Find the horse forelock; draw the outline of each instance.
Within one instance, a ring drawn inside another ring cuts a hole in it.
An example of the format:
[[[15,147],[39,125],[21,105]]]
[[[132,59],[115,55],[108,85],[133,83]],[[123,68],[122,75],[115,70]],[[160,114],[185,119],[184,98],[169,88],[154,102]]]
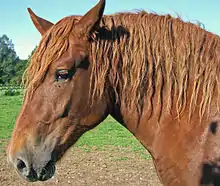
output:
[[[43,81],[49,67],[52,63],[53,62],[57,60],[68,50],[69,44],[69,38],[72,32],[73,27],[76,22],[78,21],[77,17],[71,16],[64,18],[54,25],[51,28],[42,38],[39,45],[34,53],[31,58],[29,66],[26,70],[23,76],[23,83],[24,87],[28,90],[28,94],[30,98],[36,89],[42,82]]]

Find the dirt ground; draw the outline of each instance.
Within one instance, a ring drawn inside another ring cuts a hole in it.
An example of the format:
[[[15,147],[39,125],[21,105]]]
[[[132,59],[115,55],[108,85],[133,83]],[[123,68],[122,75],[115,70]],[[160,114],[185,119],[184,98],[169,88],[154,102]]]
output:
[[[161,186],[156,174],[152,161],[145,158],[139,154],[134,152],[129,151],[128,149],[115,147],[108,150],[98,150],[96,149],[87,151],[84,149],[75,147],[70,149],[68,153],[64,157],[57,165],[57,169],[55,177],[50,180],[46,182],[36,183],[28,183],[19,178],[15,171],[9,168],[5,152],[0,152],[0,185],[3,186],[9,185],[12,186],[22,186],[26,185],[37,186],[45,186],[58,185],[65,186],[69,185],[80,186],[106,185],[123,186]]]

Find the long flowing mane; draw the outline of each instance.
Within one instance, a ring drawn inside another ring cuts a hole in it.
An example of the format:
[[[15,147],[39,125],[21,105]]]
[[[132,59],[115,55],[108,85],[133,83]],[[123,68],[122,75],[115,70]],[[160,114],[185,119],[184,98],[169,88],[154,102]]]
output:
[[[179,115],[186,107],[190,107],[189,116],[192,114],[199,103],[199,113],[201,118],[207,110],[209,111],[213,95],[219,95],[215,105],[220,109],[220,40],[219,36],[210,33],[191,23],[186,23],[178,18],[174,18],[169,15],[161,16],[144,12],[137,13],[121,13],[104,17],[98,30],[95,34],[90,37],[93,39],[91,46],[90,56],[92,68],[92,72],[90,81],[92,97],[101,97],[108,83],[112,84],[116,97],[116,101],[120,100],[124,104],[128,106],[131,110],[137,110],[140,114],[144,97],[147,97],[147,104],[152,111],[153,109],[153,101],[157,100],[157,104],[161,105],[161,108],[170,110],[175,106]],[[63,19],[51,28],[43,38],[37,50],[33,56],[29,67],[26,72],[24,77],[29,88],[34,90],[42,81],[50,64],[61,56],[68,49],[68,38],[71,32],[72,27],[78,19],[73,16]],[[174,103],[174,96],[176,101]]]
[[[107,16],[103,19],[101,27],[106,29],[103,32],[102,28],[97,36],[97,42],[93,43],[92,48],[92,55],[93,61],[97,64],[93,65],[92,80],[91,82],[95,82],[95,93],[101,95],[104,90],[106,81],[109,77],[117,96],[120,97],[121,102],[127,105],[132,111],[135,110],[141,112],[141,107],[143,103],[143,98],[146,97],[148,106],[153,111],[153,100],[157,99],[156,104],[161,106],[161,113],[163,109],[170,109],[175,106],[179,115],[188,105],[190,117],[199,102],[199,113],[201,118],[204,115],[205,111],[209,111],[213,95],[217,92],[220,96],[220,78],[219,74],[220,66],[220,38],[202,29],[197,25],[190,23],[185,23],[179,18],[175,19],[169,15],[163,16],[159,16],[155,14],[149,14],[145,12],[135,13],[122,13],[111,16]],[[219,97],[216,103],[219,110]],[[189,86],[191,86],[191,94],[189,97]],[[172,102],[176,96],[176,103]],[[111,39],[108,39],[109,35]]]

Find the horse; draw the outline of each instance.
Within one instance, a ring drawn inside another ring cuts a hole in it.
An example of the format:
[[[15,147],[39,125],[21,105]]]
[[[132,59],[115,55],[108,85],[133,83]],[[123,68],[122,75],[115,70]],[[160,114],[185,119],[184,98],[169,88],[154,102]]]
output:
[[[31,18],[36,28],[42,36],[40,43],[33,55],[30,63],[24,74],[25,95],[22,107],[16,121],[8,147],[8,159],[20,176],[30,182],[48,180],[54,175],[57,161],[61,159],[63,155],[80,137],[83,133],[94,128],[110,115],[122,125],[130,131],[151,154],[158,175],[164,186],[174,186],[219,185],[220,171],[220,61],[220,37],[205,30],[198,25],[167,15],[159,15],[142,11],[134,12],[117,13],[112,15],[104,15],[105,0],[101,0],[83,16],[67,16],[55,24],[36,15],[32,10],[28,9]]]

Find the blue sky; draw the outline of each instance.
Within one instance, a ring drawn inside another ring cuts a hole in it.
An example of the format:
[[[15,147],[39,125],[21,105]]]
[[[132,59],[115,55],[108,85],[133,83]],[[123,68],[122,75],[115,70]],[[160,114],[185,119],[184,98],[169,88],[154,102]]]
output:
[[[0,9],[0,36],[6,34],[12,40],[15,45],[15,49],[18,55],[21,59],[25,59],[39,42],[41,37],[40,35],[33,25],[28,15],[27,8],[30,7],[38,15],[54,23],[66,16],[73,15],[83,15],[93,6],[99,1],[97,0],[5,0],[1,2]],[[152,12],[153,11],[159,14],[166,14],[168,13],[174,16],[179,15],[186,21],[190,21],[195,23],[198,21],[204,24],[206,29],[220,36],[220,0],[214,0],[210,1],[206,0],[181,0],[177,1],[171,0],[106,0],[106,5],[105,14],[110,14],[121,11],[129,11],[141,9]]]

